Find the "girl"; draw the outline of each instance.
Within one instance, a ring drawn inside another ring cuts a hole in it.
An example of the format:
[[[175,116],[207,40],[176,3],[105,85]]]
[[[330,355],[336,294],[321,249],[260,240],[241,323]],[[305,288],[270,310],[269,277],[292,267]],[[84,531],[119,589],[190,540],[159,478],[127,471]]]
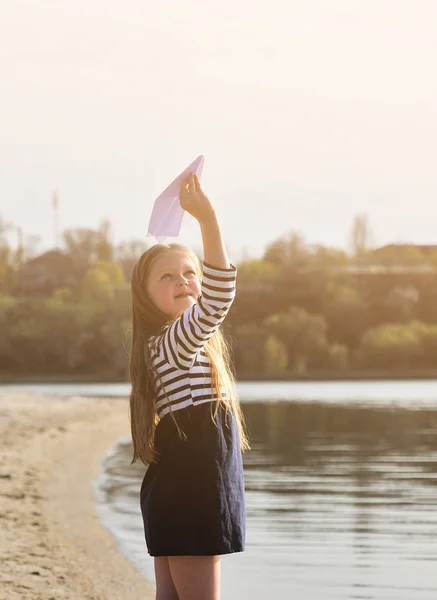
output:
[[[229,348],[220,328],[235,297],[236,267],[229,262],[216,212],[211,202],[202,190],[197,175],[190,174],[181,187],[179,197],[181,206],[198,220],[201,230],[204,252],[203,265],[194,253],[179,244],[158,244],[145,251],[134,267],[132,277],[133,332],[130,372],[132,388],[130,399],[130,418],[134,452],[132,463],[139,459],[148,467],[141,486],[140,503],[148,552],[154,559],[157,600],[220,600],[220,555],[245,551],[245,507],[242,453],[250,448],[232,374]]]

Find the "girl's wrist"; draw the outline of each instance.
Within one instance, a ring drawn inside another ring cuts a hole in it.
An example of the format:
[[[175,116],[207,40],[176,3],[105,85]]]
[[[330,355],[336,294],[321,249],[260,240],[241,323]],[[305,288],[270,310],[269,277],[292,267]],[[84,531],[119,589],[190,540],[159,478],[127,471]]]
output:
[[[212,209],[207,213],[206,213],[201,217],[198,220],[200,226],[203,227],[207,227],[211,225],[214,225],[218,223],[218,218],[217,214],[214,209]]]

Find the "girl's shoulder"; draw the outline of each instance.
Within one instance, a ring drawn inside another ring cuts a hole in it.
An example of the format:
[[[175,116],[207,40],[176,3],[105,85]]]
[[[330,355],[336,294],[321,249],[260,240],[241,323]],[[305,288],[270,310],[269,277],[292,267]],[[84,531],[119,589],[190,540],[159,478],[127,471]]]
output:
[[[152,345],[158,341],[159,339],[165,332],[170,326],[170,324],[166,323],[168,324],[163,325],[156,334],[152,334],[148,336],[148,340],[149,346]]]

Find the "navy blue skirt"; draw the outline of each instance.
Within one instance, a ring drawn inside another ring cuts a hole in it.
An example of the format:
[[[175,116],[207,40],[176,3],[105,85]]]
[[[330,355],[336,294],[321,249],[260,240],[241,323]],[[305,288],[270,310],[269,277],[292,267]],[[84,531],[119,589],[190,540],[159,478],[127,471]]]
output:
[[[236,420],[232,413],[227,414],[224,406],[220,403],[215,425],[211,417],[216,408],[216,402],[208,402],[190,406],[173,412],[180,427],[188,437],[185,441],[180,438],[171,416],[167,413],[156,427],[155,448],[160,454],[157,463],[152,463],[148,468],[143,479],[140,492],[140,503],[148,552],[152,556],[193,555],[220,555],[244,551],[246,520],[243,465]]]

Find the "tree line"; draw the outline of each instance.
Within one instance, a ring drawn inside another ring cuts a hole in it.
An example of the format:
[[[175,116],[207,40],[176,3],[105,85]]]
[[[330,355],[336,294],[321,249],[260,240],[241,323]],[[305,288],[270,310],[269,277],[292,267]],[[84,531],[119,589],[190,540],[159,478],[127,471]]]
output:
[[[349,251],[307,243],[301,234],[293,232],[270,243],[260,259],[246,258],[238,263],[237,296],[224,326],[233,346],[236,375],[240,378],[285,378],[323,376],[359,376],[366,373],[389,375],[437,370],[437,249],[429,246],[395,245],[372,248],[366,215],[357,215],[351,229],[351,247]],[[111,241],[110,224],[105,220],[98,230],[80,229],[63,231],[63,248],[36,257],[26,248],[11,249],[4,222],[0,220],[0,374],[3,378],[62,377],[126,380],[130,339],[131,302],[129,281],[133,264],[148,245],[143,240],[114,245]]]

